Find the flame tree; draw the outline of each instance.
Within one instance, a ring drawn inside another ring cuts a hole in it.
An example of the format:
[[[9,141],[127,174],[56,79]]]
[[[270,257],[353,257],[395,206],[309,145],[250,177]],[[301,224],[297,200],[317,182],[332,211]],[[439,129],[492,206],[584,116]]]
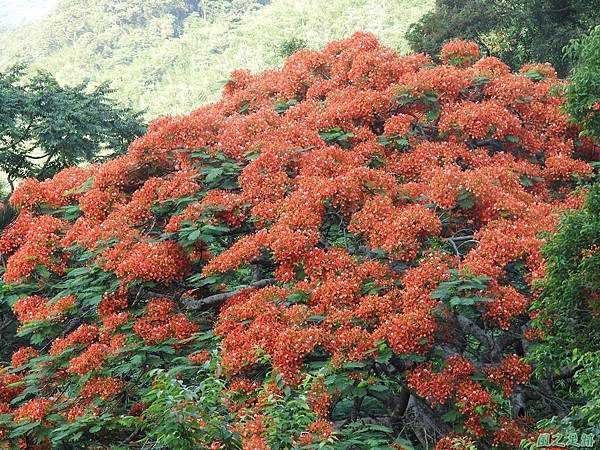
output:
[[[515,448],[531,434],[537,419],[561,413],[551,374],[537,378],[525,359],[532,342],[543,338],[544,329],[532,327],[539,311],[530,309],[545,268],[541,250],[545,234],[556,227],[563,212],[582,206],[598,151],[561,112],[564,84],[549,65],[529,65],[514,73],[496,57],[480,58],[477,45],[460,40],[445,45],[438,65],[423,53],[402,57],[368,34],[328,44],[322,51],[298,50],[281,68],[254,75],[244,71],[233,72],[220,100],[186,116],[158,118],[122,157],[97,165],[69,168],[46,181],[25,180],[11,198],[21,213],[0,239],[4,263],[2,301],[10,305],[30,346],[19,348],[0,374],[0,438],[8,444],[31,448],[394,448]]]

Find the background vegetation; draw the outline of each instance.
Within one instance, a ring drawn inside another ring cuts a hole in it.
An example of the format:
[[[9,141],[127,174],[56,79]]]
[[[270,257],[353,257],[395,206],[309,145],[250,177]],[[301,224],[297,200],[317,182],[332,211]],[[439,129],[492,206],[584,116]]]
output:
[[[600,16],[600,2],[596,0],[437,0],[434,9],[426,14],[419,22],[414,24],[407,35],[412,50],[426,52],[435,56],[446,41],[457,38],[475,41],[490,55],[499,57],[515,69],[529,62],[550,62],[560,75],[566,75],[570,68],[570,60],[563,57],[563,48],[573,39],[578,38],[599,22]]]
[[[566,53],[574,65],[570,77],[570,83],[567,89],[567,96],[569,101],[567,105],[567,112],[572,116],[573,120],[583,127],[583,134],[597,140],[600,136],[600,26],[597,26],[589,33],[571,42],[566,49]]]
[[[278,50],[291,40],[304,41],[312,48],[321,48],[327,41],[347,36],[357,30],[373,32],[386,44],[403,52],[408,50],[404,35],[410,25],[432,6],[432,0],[336,0],[332,1],[312,0],[90,0],[62,0],[48,17],[0,35],[0,68],[10,66],[19,61],[50,71],[60,83],[76,84],[88,79],[94,84],[109,80],[116,90],[115,97],[128,107],[147,110],[146,117],[187,112],[201,104],[216,100],[231,71],[238,68],[247,68],[254,72],[279,65],[285,55]]]
[[[123,154],[132,140],[142,135],[146,128],[140,124],[140,114],[114,104],[108,97],[111,91],[107,84],[101,84],[90,91],[86,82],[73,86],[61,86],[49,73],[39,73],[31,78],[26,77],[24,66],[15,66],[0,75],[0,169],[5,173],[12,193],[15,181],[28,177],[43,179],[51,177],[63,168]]]

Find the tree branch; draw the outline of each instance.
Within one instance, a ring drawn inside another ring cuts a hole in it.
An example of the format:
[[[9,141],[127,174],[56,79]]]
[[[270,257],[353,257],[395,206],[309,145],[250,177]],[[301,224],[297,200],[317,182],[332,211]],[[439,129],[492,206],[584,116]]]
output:
[[[234,291],[212,295],[198,300],[183,299],[183,304],[187,310],[196,310],[221,304],[230,298],[236,295],[245,289],[256,288],[260,288],[272,285],[277,281],[273,278],[265,279],[254,282],[248,285],[243,285]]]
[[[475,141],[471,141],[467,144],[472,148],[485,147],[491,147],[498,151],[504,151],[505,149],[501,142],[499,140],[495,139],[485,139],[483,140]]]
[[[434,443],[442,436],[447,435],[451,430],[448,424],[439,419],[435,413],[431,409],[424,401],[416,396],[410,395],[407,409],[407,413],[414,417],[411,426],[416,437],[424,448],[431,448]]]
[[[553,374],[551,377],[551,381],[563,380],[566,379],[573,377],[577,371],[583,368],[583,366],[582,365],[578,365],[572,368],[568,366],[562,367],[559,372],[560,373]]]
[[[474,239],[474,235],[469,235],[467,236],[463,236],[443,238],[443,240],[449,242],[453,248],[455,252],[456,256],[462,258],[463,254],[460,251],[459,247],[460,247],[469,242],[473,242],[477,243],[478,241]],[[459,243],[457,246],[457,242]]]
[[[471,334],[474,337],[482,344],[489,349],[491,358],[493,360],[497,359],[501,354],[501,352],[492,337],[488,335],[485,331],[472,321],[466,317],[460,315],[456,315],[456,319],[459,326],[463,332]]]
[[[16,150],[16,147],[24,141],[29,137],[29,132],[33,123],[35,119],[33,116],[26,128],[22,133],[20,138],[16,141],[4,147],[1,147],[0,150],[2,152],[12,149],[12,150]]]

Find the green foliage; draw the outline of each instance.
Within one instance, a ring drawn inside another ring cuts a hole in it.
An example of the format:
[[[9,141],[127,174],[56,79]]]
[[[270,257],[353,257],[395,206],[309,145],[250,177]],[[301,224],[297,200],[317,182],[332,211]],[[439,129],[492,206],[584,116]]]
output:
[[[337,144],[343,148],[349,148],[352,146],[351,139],[355,135],[351,132],[346,132],[339,128],[333,128],[333,129],[320,132],[319,134],[322,139],[329,144]]]
[[[562,50],[572,39],[577,38],[600,20],[600,3],[596,0],[521,0],[517,1],[495,0],[437,0],[434,9],[412,26],[407,34],[407,40],[414,51],[424,51],[437,56],[442,45],[447,41],[453,39],[468,39],[476,42],[491,55],[499,57],[515,69],[529,62],[550,62],[559,73],[565,76],[570,66],[569,61],[563,58]]]
[[[125,151],[130,141],[144,133],[144,128],[140,122],[140,114],[117,105],[107,97],[113,92],[107,84],[102,84],[90,91],[86,82],[70,87],[62,87],[50,74],[41,72],[31,77],[27,77],[23,66],[15,66],[0,75],[0,169],[6,173],[11,187],[16,180],[27,177],[49,178],[65,167],[98,160]]]
[[[491,27],[495,21],[494,3],[487,0],[468,0],[468,2],[436,0],[434,9],[423,16],[421,20],[411,25],[406,36],[408,42],[412,50],[425,52],[433,56],[438,55],[443,44],[447,41],[452,39],[461,38],[475,41],[481,46],[482,42],[479,38],[480,32]]]
[[[0,304],[0,335],[2,338],[2,345],[0,348],[0,361],[6,361],[10,359],[10,357],[16,348],[23,342],[16,336],[18,323],[12,312],[8,306],[4,304]]]
[[[436,290],[432,293],[431,298],[438,299],[448,304],[450,308],[454,309],[460,312],[465,312],[468,316],[469,308],[479,303],[494,300],[490,298],[479,295],[487,289],[487,285],[491,278],[486,276],[472,276],[467,273],[461,274],[455,269],[450,270],[451,278],[449,281],[442,282]]]
[[[265,410],[269,422],[270,432],[268,438],[271,450],[282,450],[295,447],[294,442],[317,418],[316,414],[312,411],[308,402],[308,393],[314,378],[308,375],[304,380],[300,390],[291,390],[285,383],[281,375],[273,377],[277,387],[283,391],[283,395],[271,392],[267,395],[265,400],[268,405]],[[322,445],[321,448],[329,448]]]
[[[224,381],[205,370],[198,372],[197,368],[191,367],[196,373],[194,377],[196,381],[193,385],[188,385],[175,377],[176,372],[181,371],[181,367],[167,372],[159,369],[149,372],[148,376],[154,378],[152,388],[143,399],[148,405],[144,412],[144,420],[139,422],[147,432],[147,441],[153,443],[153,448],[162,448],[188,450],[199,449],[197,442],[201,439],[208,442],[214,439],[227,443],[230,449],[241,448],[239,444],[239,438],[226,429],[229,422],[228,412],[222,402],[222,397],[225,386]]]
[[[229,158],[222,154],[212,155],[207,154],[205,148],[191,153],[191,156],[199,162],[194,165],[200,169],[200,174],[209,188],[214,189],[235,189],[239,187],[237,179],[241,172],[243,167],[239,161]],[[248,159],[252,159],[252,155],[248,155]]]
[[[0,229],[4,229],[16,218],[18,214],[18,210],[7,202],[0,204]]]
[[[392,430],[386,426],[370,423],[365,423],[361,421],[349,423],[342,431],[340,441],[336,448],[340,450],[348,450],[352,449],[365,448],[381,450],[391,450],[394,448],[389,445]],[[401,444],[403,449],[410,450],[415,450],[410,442],[403,440],[398,440],[397,444]]]
[[[278,51],[279,56],[283,58],[290,56],[301,49],[307,47],[307,43],[305,39],[294,37],[286,39],[279,44]]]
[[[589,430],[598,436],[600,432],[598,425],[600,416],[600,384],[597,377],[600,366],[600,317],[598,313],[600,284],[600,184],[592,188],[586,205],[582,210],[573,212],[563,219],[557,234],[546,244],[544,252],[548,265],[546,278],[543,283],[541,299],[532,307],[541,311],[536,323],[545,331],[545,339],[540,343],[532,345],[531,358],[536,364],[536,370],[540,376],[551,376],[561,387],[561,400],[567,407],[568,414],[561,418],[557,417],[544,423],[577,430]]]
[[[332,40],[348,36],[357,30],[373,32],[385,43],[402,51],[408,50],[403,36],[410,24],[419,18],[432,5],[432,0],[393,0],[389,2],[349,0],[316,1],[278,0],[273,2],[264,0],[62,0],[47,18],[0,35],[0,70],[21,61],[53,73],[61,84],[76,85],[88,78],[93,86],[110,79],[115,90],[112,96],[127,106],[147,111],[147,118],[168,113],[185,113],[201,104],[217,100],[231,70],[245,68],[255,72],[281,64],[285,55],[305,45],[317,49]]]
[[[242,449],[239,435],[227,430],[233,419],[223,401],[226,396],[226,382],[217,375],[219,366],[214,359],[204,364],[200,369],[184,362],[168,371],[159,369],[149,372],[148,377],[153,378],[152,387],[143,400],[147,404],[143,421],[130,417],[131,424],[138,423],[147,433],[147,442],[152,443],[154,448],[162,448],[188,450],[198,449],[198,441],[206,442],[217,441],[225,443],[228,449]],[[266,377],[261,392],[266,412],[264,425],[268,431],[266,438],[271,449],[277,450],[313,447],[298,446],[297,439],[316,418],[308,402],[308,394],[316,378],[307,376],[298,389],[291,390],[284,382],[282,376]],[[333,448],[324,440],[318,448],[327,449]]]
[[[574,67],[570,76],[570,83],[565,90],[568,101],[566,110],[583,129],[582,135],[600,140],[600,26],[597,26],[591,33],[571,43],[566,50],[566,54],[574,63]]]
[[[395,434],[393,429],[385,425],[353,419],[359,409],[374,415],[383,411],[383,404],[389,399],[395,400],[398,392],[403,388],[383,374],[376,375],[375,366],[356,362],[346,364],[341,368],[319,365],[294,388],[287,385],[281,375],[267,374],[259,391],[264,407],[263,424],[266,430],[265,439],[271,449],[366,449],[391,450],[390,439]],[[201,366],[193,366],[184,358],[176,358],[170,370],[155,369],[146,375],[152,379],[152,386],[143,399],[146,406],[142,420],[136,417],[127,417],[121,421],[128,428],[139,427],[146,435],[146,443],[156,448],[196,449],[198,440],[209,442],[214,439],[226,443],[229,449],[241,449],[240,436],[227,430],[233,419],[223,401],[229,395],[242,395],[231,391],[227,393],[225,381],[221,378],[218,360],[214,356]],[[306,433],[306,429],[318,419],[310,404],[311,391],[323,381],[329,390],[335,390],[343,394],[334,409],[333,417],[343,425],[330,437],[313,444],[300,445],[297,438]],[[394,442],[409,450],[414,448],[410,442],[399,438]],[[357,373],[364,375],[357,380],[352,377]]]

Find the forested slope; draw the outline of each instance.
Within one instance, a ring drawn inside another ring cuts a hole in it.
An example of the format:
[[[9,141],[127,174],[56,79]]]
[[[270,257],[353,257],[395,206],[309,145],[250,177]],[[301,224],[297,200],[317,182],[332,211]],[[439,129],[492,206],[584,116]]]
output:
[[[373,32],[386,44],[401,51],[406,51],[404,35],[409,25],[417,20],[434,2],[430,0],[330,0],[165,0],[61,0],[51,14],[44,20],[27,24],[0,36],[0,70],[20,61],[28,62],[33,68],[42,68],[54,74],[60,83],[75,84],[89,77],[93,84],[110,79],[117,91],[117,99],[132,107],[147,109],[147,117],[170,113],[184,113],[201,103],[216,100],[232,69],[245,68],[255,71],[278,65],[283,61],[281,45],[305,42],[309,47],[318,48],[333,39],[347,36],[357,30]]]

